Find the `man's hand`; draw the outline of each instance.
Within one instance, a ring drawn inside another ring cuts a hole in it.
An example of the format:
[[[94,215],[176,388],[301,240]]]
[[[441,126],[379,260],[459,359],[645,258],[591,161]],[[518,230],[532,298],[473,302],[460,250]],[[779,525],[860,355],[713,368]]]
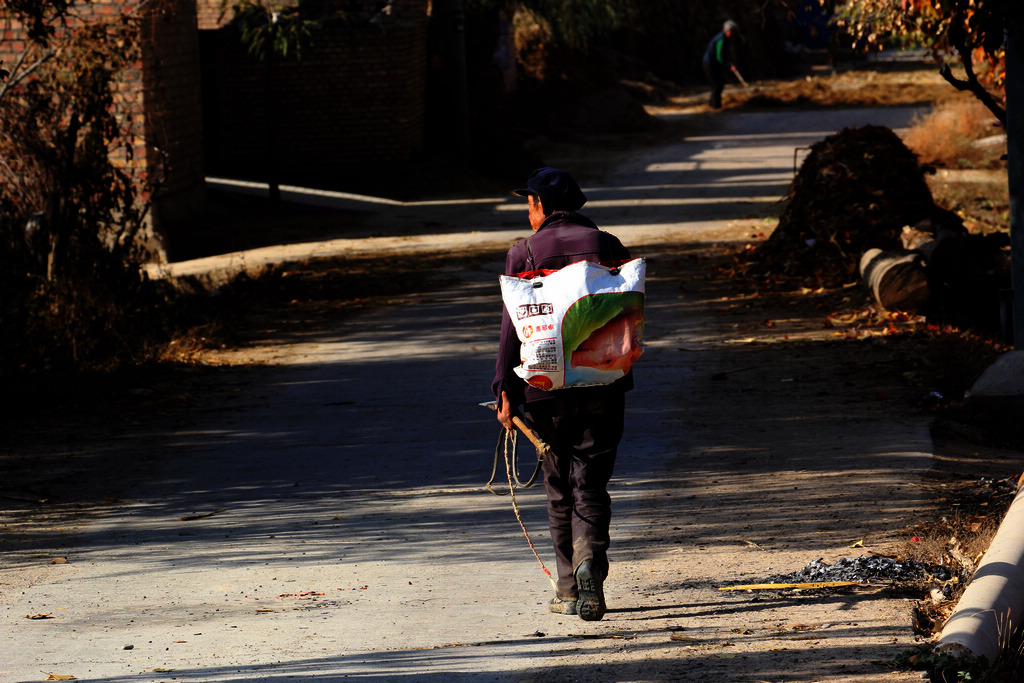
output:
[[[513,408],[509,400],[506,392],[502,390],[500,405],[497,414],[498,421],[508,430],[514,430],[514,425],[512,421],[513,413]]]

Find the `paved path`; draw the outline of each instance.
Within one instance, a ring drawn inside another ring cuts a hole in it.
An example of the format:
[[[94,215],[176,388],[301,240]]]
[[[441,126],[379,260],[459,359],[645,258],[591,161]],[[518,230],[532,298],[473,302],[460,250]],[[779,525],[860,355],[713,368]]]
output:
[[[719,125],[701,126],[701,133],[623,158],[599,185],[585,185],[588,214],[631,246],[676,242],[696,233],[708,239],[727,234],[731,222],[753,216],[777,215],[776,205],[785,196],[796,169],[812,144],[845,127],[883,124],[896,129],[908,127],[919,108],[887,109],[796,112],[741,113],[722,117]],[[375,253],[388,249],[400,253],[467,247],[507,246],[524,236],[522,199],[512,194],[492,197],[454,197],[416,202],[402,202],[376,197],[286,187],[281,190],[285,200],[372,214],[356,230],[344,225],[345,237],[308,243],[268,247],[153,267],[152,272],[176,276],[199,275],[218,279],[238,271],[290,260]],[[215,180],[216,187],[265,195],[265,185]],[[683,115],[669,112],[660,114],[666,121]]]
[[[611,613],[593,625],[543,612],[551,590],[516,526],[509,501],[484,492],[497,430],[493,417],[475,403],[488,398],[499,306],[495,265],[460,272],[464,284],[300,340],[261,349],[264,367],[226,369],[187,415],[155,415],[152,423],[97,425],[93,436],[69,435],[46,452],[64,466],[67,479],[105,485],[112,495],[84,522],[48,532],[13,512],[18,539],[0,569],[0,681],[37,681],[52,673],[89,681],[368,680],[462,681],[737,680],[913,680],[876,664],[879,650],[910,644],[907,611],[897,603],[838,597],[760,606],[751,595],[723,596],[719,583],[797,569],[818,556],[840,557],[852,537],[882,538],[898,518],[922,509],[913,487],[931,461],[924,423],[876,420],[868,430],[853,423],[866,417],[850,404],[839,416],[832,401],[803,416],[786,413],[786,392],[829,391],[830,377],[763,377],[756,370],[724,391],[707,380],[725,361],[724,324],[680,297],[674,282],[650,283],[649,344],[629,406],[627,431],[614,484],[613,573],[607,589]],[[723,115],[719,129],[623,163],[602,184],[587,188],[589,215],[641,254],[648,245],[711,241],[754,227],[792,178],[794,152],[845,125],[874,122],[905,126],[911,111]],[[505,197],[457,207],[385,206],[368,230],[394,225],[393,235],[318,243],[317,255],[359,249],[434,250],[469,244],[506,245],[525,234],[522,202]],[[195,273],[304,255],[288,248],[173,265],[173,271]],[[526,525],[549,564],[541,488],[520,495]],[[778,645],[778,634],[804,617],[829,634]],[[831,426],[837,431],[831,444],[808,440]],[[429,222],[438,235],[417,234],[417,222]],[[118,471],[89,469],[96,463],[120,463]]]

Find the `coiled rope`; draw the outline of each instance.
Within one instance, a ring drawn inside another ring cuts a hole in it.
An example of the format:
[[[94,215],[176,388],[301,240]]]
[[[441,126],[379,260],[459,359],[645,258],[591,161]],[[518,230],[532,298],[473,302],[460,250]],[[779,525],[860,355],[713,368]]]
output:
[[[557,595],[557,585],[550,572],[539,556],[526,528],[521,516],[515,494],[516,488],[528,488],[534,484],[541,469],[542,459],[538,460],[537,466],[529,480],[525,484],[520,481],[518,469],[518,432],[513,429],[502,429],[495,451],[495,459],[491,477],[485,486],[488,490],[496,495],[510,495],[515,515],[533,554]],[[509,488],[508,492],[501,492],[491,487],[496,475],[500,451],[504,448],[504,457]]]
[[[488,491],[496,495],[508,495],[514,488],[530,488],[535,482],[540,472],[543,457],[539,456],[537,465],[531,477],[524,483],[520,479],[518,463],[518,430],[502,428],[502,432],[499,436],[495,451],[494,460],[490,479],[485,485]],[[506,468],[509,474],[509,491],[503,492],[494,489],[492,485],[496,477],[503,446],[505,451]],[[509,452],[511,443],[511,456]]]

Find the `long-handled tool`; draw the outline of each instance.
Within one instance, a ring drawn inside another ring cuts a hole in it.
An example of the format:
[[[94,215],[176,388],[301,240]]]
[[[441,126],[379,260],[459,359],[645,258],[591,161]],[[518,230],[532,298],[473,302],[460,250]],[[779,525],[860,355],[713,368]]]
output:
[[[732,65],[731,70],[736,77],[740,83],[744,88],[748,87],[747,81],[743,78],[738,69]]]
[[[538,460],[542,460],[546,457],[550,457],[550,446],[544,442],[528,424],[516,413],[512,417],[512,422],[531,442],[536,447],[538,455]],[[492,410],[497,411],[497,401],[489,401],[478,404]]]

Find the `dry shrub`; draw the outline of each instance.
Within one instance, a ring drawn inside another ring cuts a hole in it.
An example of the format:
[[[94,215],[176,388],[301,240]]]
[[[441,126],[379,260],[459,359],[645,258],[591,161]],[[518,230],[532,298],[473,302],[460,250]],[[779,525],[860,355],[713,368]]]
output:
[[[904,138],[904,142],[924,163],[953,168],[998,168],[1002,166],[1000,158],[1005,152],[1005,144],[976,144],[979,140],[999,135],[1003,130],[991,112],[979,101],[963,102],[955,102],[939,105],[927,114],[919,118]]]
[[[905,542],[895,549],[900,557],[916,560],[927,564],[944,566],[951,570],[953,577],[945,581],[932,580],[924,588],[930,588],[929,594],[914,606],[912,618],[914,629],[921,636],[932,637],[941,631],[956,606],[989,547],[1016,493],[1017,476],[1002,478],[983,478],[965,482],[948,482],[941,485],[940,495],[952,504],[952,511],[934,522],[917,524],[906,531]]]
[[[40,61],[30,76],[11,82],[0,101],[0,275],[0,379],[40,372],[59,373],[109,369],[150,356],[165,322],[161,312],[167,293],[144,278],[139,266],[145,256],[138,240],[145,212],[140,184],[113,156],[130,160],[135,129],[118,104],[116,76],[119,69],[129,67],[137,56],[137,24],[128,16],[88,24],[62,33],[48,52],[40,53],[44,46],[30,46]]]
[[[1005,505],[1000,505],[989,514],[979,514],[957,511],[944,517],[937,523],[917,526],[911,540],[900,548],[899,554],[925,563],[949,567],[963,581],[972,575],[983,554],[988,548],[1005,511]]]
[[[957,512],[942,518],[939,522],[927,525],[919,525],[912,530],[913,535],[898,551],[899,556],[929,564],[947,567],[954,574],[950,580],[940,582],[932,580],[930,593],[915,605],[912,618],[914,629],[919,635],[930,637],[940,632],[957,604],[996,532],[999,520],[991,516],[974,515]]]

